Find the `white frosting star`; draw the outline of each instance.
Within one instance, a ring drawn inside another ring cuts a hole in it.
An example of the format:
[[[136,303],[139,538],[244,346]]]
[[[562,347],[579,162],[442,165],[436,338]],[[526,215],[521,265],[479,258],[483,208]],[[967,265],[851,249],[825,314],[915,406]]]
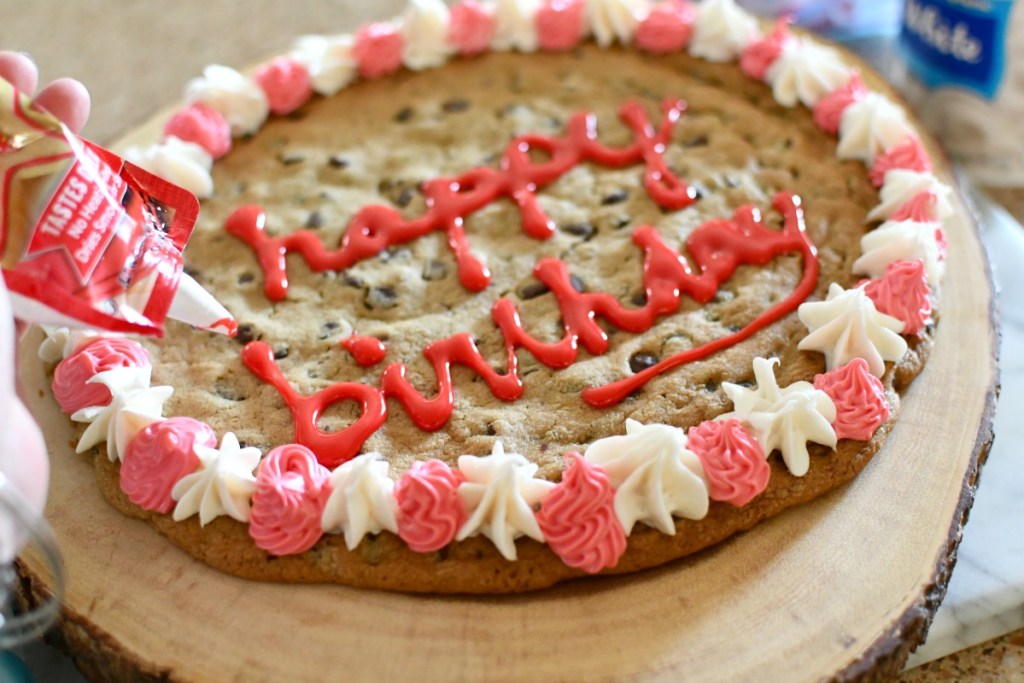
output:
[[[891,169],[885,173],[883,185],[879,192],[880,203],[867,215],[868,220],[886,219],[893,215],[898,209],[922,192],[933,192],[936,197],[936,218],[942,220],[952,215],[953,209],[950,199],[952,189],[929,172],[921,172],[904,169]]]
[[[111,391],[112,399],[108,406],[92,406],[81,409],[70,415],[73,421],[90,423],[79,441],[75,452],[81,453],[106,440],[108,457],[113,462],[117,462],[133,437],[146,426],[161,419],[163,406],[173,393],[173,388],[168,386],[150,387],[151,366],[117,368],[97,374],[87,381],[103,384]]]
[[[534,17],[540,5],[539,0],[497,0],[494,6],[495,30],[491,43],[492,48],[496,50],[509,50],[514,49],[524,52],[532,52],[537,49],[538,39],[534,21]]]
[[[705,0],[698,5],[689,50],[689,54],[714,62],[725,62],[735,59],[748,44],[759,37],[758,22],[753,16],[737,6],[733,0]]]
[[[442,0],[411,0],[403,18],[401,31],[403,39],[402,61],[409,69],[420,70],[435,67],[444,64],[453,50],[448,41],[448,33],[450,18],[449,9]]]
[[[752,363],[757,387],[750,390],[736,384],[725,382],[721,386],[734,404],[734,411],[718,416],[718,420],[737,418],[749,426],[766,454],[778,449],[793,476],[803,476],[809,470],[809,455],[806,443],[811,441],[834,448],[838,440],[831,425],[836,416],[836,408],[831,398],[808,382],[800,381],[779,389],[772,367],[778,363],[778,359],[755,358]]]
[[[515,538],[525,535],[540,542],[545,540],[534,515],[535,509],[554,486],[552,482],[534,478],[539,467],[517,453],[505,453],[502,443],[498,440],[494,445],[491,455],[483,457],[464,455],[458,458],[458,467],[466,479],[458,488],[459,495],[466,507],[469,517],[456,534],[457,541],[479,534],[484,534],[507,560],[515,560],[517,556]]]
[[[168,137],[164,141],[145,147],[129,147],[125,153],[125,158],[135,164],[165,179],[190,191],[200,198],[207,198],[213,193],[213,181],[211,173],[213,160],[210,154],[202,147],[195,143],[187,142],[175,137]]]
[[[329,477],[330,495],[322,513],[321,526],[324,531],[330,533],[343,533],[347,548],[352,551],[366,534],[376,534],[385,529],[397,533],[397,502],[393,496],[394,482],[388,475],[389,464],[378,452],[370,452],[358,456],[336,468]]]
[[[355,40],[350,34],[336,36],[307,35],[297,39],[289,56],[304,67],[309,74],[312,87],[318,93],[325,96],[332,96],[351,82],[357,74],[357,63],[352,53]]]
[[[865,234],[861,240],[862,255],[853,263],[853,273],[865,274],[874,279],[880,278],[890,264],[898,260],[923,260],[929,285],[934,289],[942,279],[944,268],[936,235],[937,223],[909,221],[887,221],[874,230]]]
[[[850,104],[843,113],[841,120],[837,150],[837,156],[842,159],[857,159],[863,161],[870,167],[877,155],[901,143],[914,133],[903,109],[880,93],[870,92],[865,97]]]
[[[802,37],[795,37],[788,41],[779,57],[769,68],[765,75],[767,82],[771,84],[776,101],[787,107],[792,107],[801,102],[808,107],[812,107],[825,95],[848,82],[852,71],[836,50],[819,44],[811,39]]]
[[[823,352],[828,370],[843,366],[854,358],[862,358],[866,360],[873,375],[880,378],[885,370],[885,361],[898,361],[907,350],[907,343],[900,333],[904,326],[903,322],[891,316],[878,312],[872,300],[867,296],[862,288],[844,289],[834,282],[829,289],[827,299],[822,302],[808,302],[800,305],[797,316],[808,327],[809,333],[798,345],[798,349]]]
[[[645,425],[631,419],[626,419],[626,435],[605,437],[594,442],[585,450],[585,459],[601,466],[607,471],[611,484],[616,487],[615,504],[616,515],[628,536],[636,522],[642,522],[670,535],[674,535],[676,530],[673,515],[693,519],[701,519],[708,513],[709,497],[699,457],[686,448],[686,436],[682,429],[659,424]]]
[[[627,44],[631,42],[635,33],[640,16],[646,9],[646,2],[642,0],[589,0],[586,4],[586,17],[587,23],[598,45],[602,47],[609,47],[616,39],[621,44]]]
[[[269,113],[269,105],[264,91],[253,81],[230,67],[219,65],[209,65],[204,70],[202,77],[194,79],[186,86],[186,97],[189,103],[201,102],[219,112],[229,123],[232,133],[237,136],[255,133],[262,125]]]
[[[98,332],[92,330],[78,329],[73,330],[66,327],[40,326],[47,337],[41,343],[38,353],[40,360],[49,363],[57,363],[73,353],[76,349],[87,341],[98,336]],[[106,336],[116,336],[111,333]]]
[[[185,476],[174,485],[171,494],[177,503],[172,516],[175,521],[181,521],[197,514],[202,527],[217,517],[225,515],[242,522],[249,522],[251,496],[257,488],[257,481],[253,473],[261,458],[260,449],[253,447],[241,448],[238,440],[232,432],[226,432],[218,449],[195,443],[193,451],[200,460],[200,467],[194,472]]]

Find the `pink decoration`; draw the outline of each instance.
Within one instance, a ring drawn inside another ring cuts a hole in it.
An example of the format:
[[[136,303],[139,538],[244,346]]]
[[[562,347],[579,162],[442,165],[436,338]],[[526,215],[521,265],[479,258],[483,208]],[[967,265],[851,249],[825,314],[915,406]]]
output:
[[[323,509],[330,492],[327,482],[330,472],[318,463],[312,451],[301,445],[289,444],[272,449],[261,463],[257,473],[257,487],[252,500],[249,531],[257,546],[273,555],[299,554],[311,548],[322,537],[321,518]]]
[[[888,218],[892,221],[902,221],[911,220],[917,222],[937,222],[937,197],[934,192],[926,190],[915,194],[912,198],[902,205]]]
[[[217,447],[217,438],[213,429],[204,423],[187,417],[174,417],[152,423],[139,432],[130,442],[123,455],[120,471],[120,487],[132,502],[144,509],[166,514],[172,510],[176,503],[171,495],[172,488],[180,479],[196,470],[201,462],[193,450],[196,444],[213,448]]]
[[[535,19],[539,46],[542,50],[553,51],[559,51],[571,49],[579,43],[583,32],[584,18],[584,3],[580,0],[547,0],[536,12]]]
[[[487,50],[495,30],[495,19],[489,10],[473,0],[467,0],[451,8],[448,38],[449,44],[453,46],[461,56],[470,56],[479,54]]]
[[[934,235],[939,251],[939,257],[942,261],[946,258],[948,250],[948,242],[946,234],[938,218],[937,197],[934,192],[926,190],[918,193],[900,207],[889,217],[889,221],[904,221],[909,220],[922,223],[935,223]]]
[[[918,138],[910,136],[903,143],[894,147],[877,157],[870,170],[870,179],[877,188],[883,186],[885,174],[891,169],[902,169],[919,172],[932,172],[932,165],[928,156]]]
[[[417,462],[397,481],[394,491],[398,504],[398,535],[415,552],[435,552],[450,543],[468,516],[465,506],[457,492],[458,487],[464,479],[460,472],[452,470],[447,464],[435,459]]]
[[[838,438],[848,438],[865,441],[871,438],[878,427],[888,419],[890,411],[881,381],[870,373],[867,361],[861,358],[855,358],[846,365],[815,377],[814,387],[828,394],[836,406],[836,418],[832,425]]]
[[[855,70],[847,84],[835,90],[822,98],[815,106],[813,110],[813,117],[816,124],[824,131],[835,136],[839,133],[842,116],[848,106],[864,98],[869,92],[862,82],[859,72]]]
[[[356,34],[353,54],[358,66],[359,74],[365,79],[376,79],[397,71],[402,65],[402,38],[396,26],[386,22],[378,22],[362,27]]]
[[[738,507],[745,505],[766,489],[771,472],[761,445],[752,434],[745,429],[737,418],[718,421],[706,421],[689,429],[687,436],[687,447],[699,457],[708,485],[710,499],[726,502]]]
[[[270,111],[277,115],[284,115],[296,110],[309,100],[313,92],[308,71],[304,66],[291,59],[280,57],[265,64],[257,70],[254,80],[264,92],[267,98]]]
[[[536,515],[537,522],[550,549],[569,566],[581,569],[592,574],[616,565],[627,546],[626,535],[614,511],[614,492],[604,468],[586,461],[579,453],[571,452],[565,455],[567,467],[562,480],[548,493]]]
[[[230,125],[223,115],[208,106],[197,103],[175,113],[164,126],[164,137],[174,137],[200,146],[215,159],[219,159],[228,153],[232,146]]]
[[[693,5],[685,0],[670,0],[654,7],[639,23],[635,37],[636,45],[642,50],[653,53],[666,53],[680,51],[688,44],[692,36],[693,26],[696,16],[696,11]]]
[[[87,382],[96,374],[117,368],[135,367],[142,368],[151,366],[147,351],[138,343],[125,338],[113,337],[91,339],[58,364],[54,373],[52,384],[53,393],[63,412],[70,414],[87,407],[109,405],[112,399],[109,389],[104,384]]]
[[[932,308],[929,296],[930,290],[923,261],[919,260],[910,261],[898,260],[889,265],[880,279],[868,281],[863,284],[864,293],[873,301],[877,310],[904,322],[903,334],[920,335],[931,316]]]
[[[763,38],[749,44],[742,52],[740,58],[740,68],[747,75],[758,80],[764,80],[767,72],[783,52],[786,43],[792,39],[788,24],[789,24],[789,17],[782,17],[775,24],[771,32]]]

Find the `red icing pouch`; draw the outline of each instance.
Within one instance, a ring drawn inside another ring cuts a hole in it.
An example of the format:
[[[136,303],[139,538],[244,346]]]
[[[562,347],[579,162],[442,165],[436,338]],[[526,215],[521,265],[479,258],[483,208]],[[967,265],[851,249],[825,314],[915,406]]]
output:
[[[15,316],[27,322],[92,328],[159,336],[183,274],[182,252],[198,217],[199,205],[194,195],[69,132],[56,118],[31,106],[29,99],[0,78],[0,257]]]

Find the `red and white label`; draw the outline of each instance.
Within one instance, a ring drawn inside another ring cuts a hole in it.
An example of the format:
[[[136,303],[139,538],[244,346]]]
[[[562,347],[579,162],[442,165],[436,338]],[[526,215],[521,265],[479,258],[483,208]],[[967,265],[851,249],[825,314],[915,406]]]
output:
[[[81,284],[88,282],[123,220],[131,220],[122,210],[120,202],[127,186],[125,181],[87,147],[85,152],[70,168],[42,212],[27,249],[26,259],[53,250],[66,251],[72,269]]]

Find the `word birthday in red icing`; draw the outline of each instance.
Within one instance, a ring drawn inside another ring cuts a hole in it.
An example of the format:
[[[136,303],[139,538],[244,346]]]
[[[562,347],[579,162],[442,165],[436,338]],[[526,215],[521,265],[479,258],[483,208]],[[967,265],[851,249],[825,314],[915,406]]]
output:
[[[595,408],[617,404],[659,374],[734,345],[794,311],[815,290],[819,268],[816,252],[805,231],[799,197],[779,192],[772,205],[783,217],[783,230],[768,229],[756,207],[739,207],[730,219],[710,219],[691,233],[684,244],[697,270],[680,253],[666,244],[652,226],[639,226],[633,233],[633,242],[644,251],[643,284],[646,297],[643,306],[627,308],[609,293],[576,291],[567,265],[557,258],[543,258],[532,272],[556,297],[565,333],[559,342],[541,342],[526,332],[514,302],[504,297],[494,303],[491,316],[505,340],[507,370],[499,373],[486,361],[467,332],[429,343],[422,353],[437,373],[437,392],[432,398],[423,395],[408,381],[406,364],[397,361],[384,367],[379,389],[357,382],[339,382],[306,397],[295,391],[277,365],[271,345],[251,341],[241,352],[245,366],[280,393],[295,420],[295,441],[312,449],[322,464],[331,468],[356,456],[363,444],[387,420],[387,397],[399,401],[419,428],[430,431],[442,428],[452,416],[455,399],[451,365],[463,365],[482,377],[495,397],[510,402],[522,397],[524,388],[518,373],[517,349],[523,348],[549,367],[562,370],[576,361],[580,344],[593,356],[607,352],[609,341],[597,318],[626,332],[641,333],[651,328],[658,317],[676,312],[684,294],[704,305],[741,264],[764,265],[783,253],[801,253],[804,265],[802,277],[792,293],[734,333],[677,354],[620,381],[583,390],[582,398]],[[425,215],[408,221],[389,206],[371,206],[361,209],[348,224],[338,249],[328,251],[313,232],[302,230],[274,239],[264,234],[265,212],[258,206],[244,206],[228,217],[227,230],[251,246],[265,275],[264,291],[272,301],[287,295],[286,254],[297,251],[314,271],[341,270],[397,244],[440,230],[446,233],[459,270],[460,282],[472,292],[484,289],[491,278],[485,266],[470,253],[464,227],[466,217],[504,196],[518,205],[525,234],[546,240],[556,229],[537,203],[536,191],[558,179],[582,161],[615,168],[644,162],[644,188],[659,206],[677,211],[695,202],[697,194],[667,168],[663,154],[685,105],[677,101],[664,104],[661,125],[655,130],[638,103],[629,102],[620,109],[621,118],[633,132],[633,143],[616,150],[597,143],[595,116],[585,113],[572,116],[564,139],[530,135],[513,138],[502,158],[500,170],[477,168],[458,177],[430,180],[422,185],[428,209]],[[360,404],[360,416],[344,429],[331,433],[321,430],[316,422],[332,404],[352,400]],[[538,164],[531,160],[531,149],[546,152],[549,159]]]

